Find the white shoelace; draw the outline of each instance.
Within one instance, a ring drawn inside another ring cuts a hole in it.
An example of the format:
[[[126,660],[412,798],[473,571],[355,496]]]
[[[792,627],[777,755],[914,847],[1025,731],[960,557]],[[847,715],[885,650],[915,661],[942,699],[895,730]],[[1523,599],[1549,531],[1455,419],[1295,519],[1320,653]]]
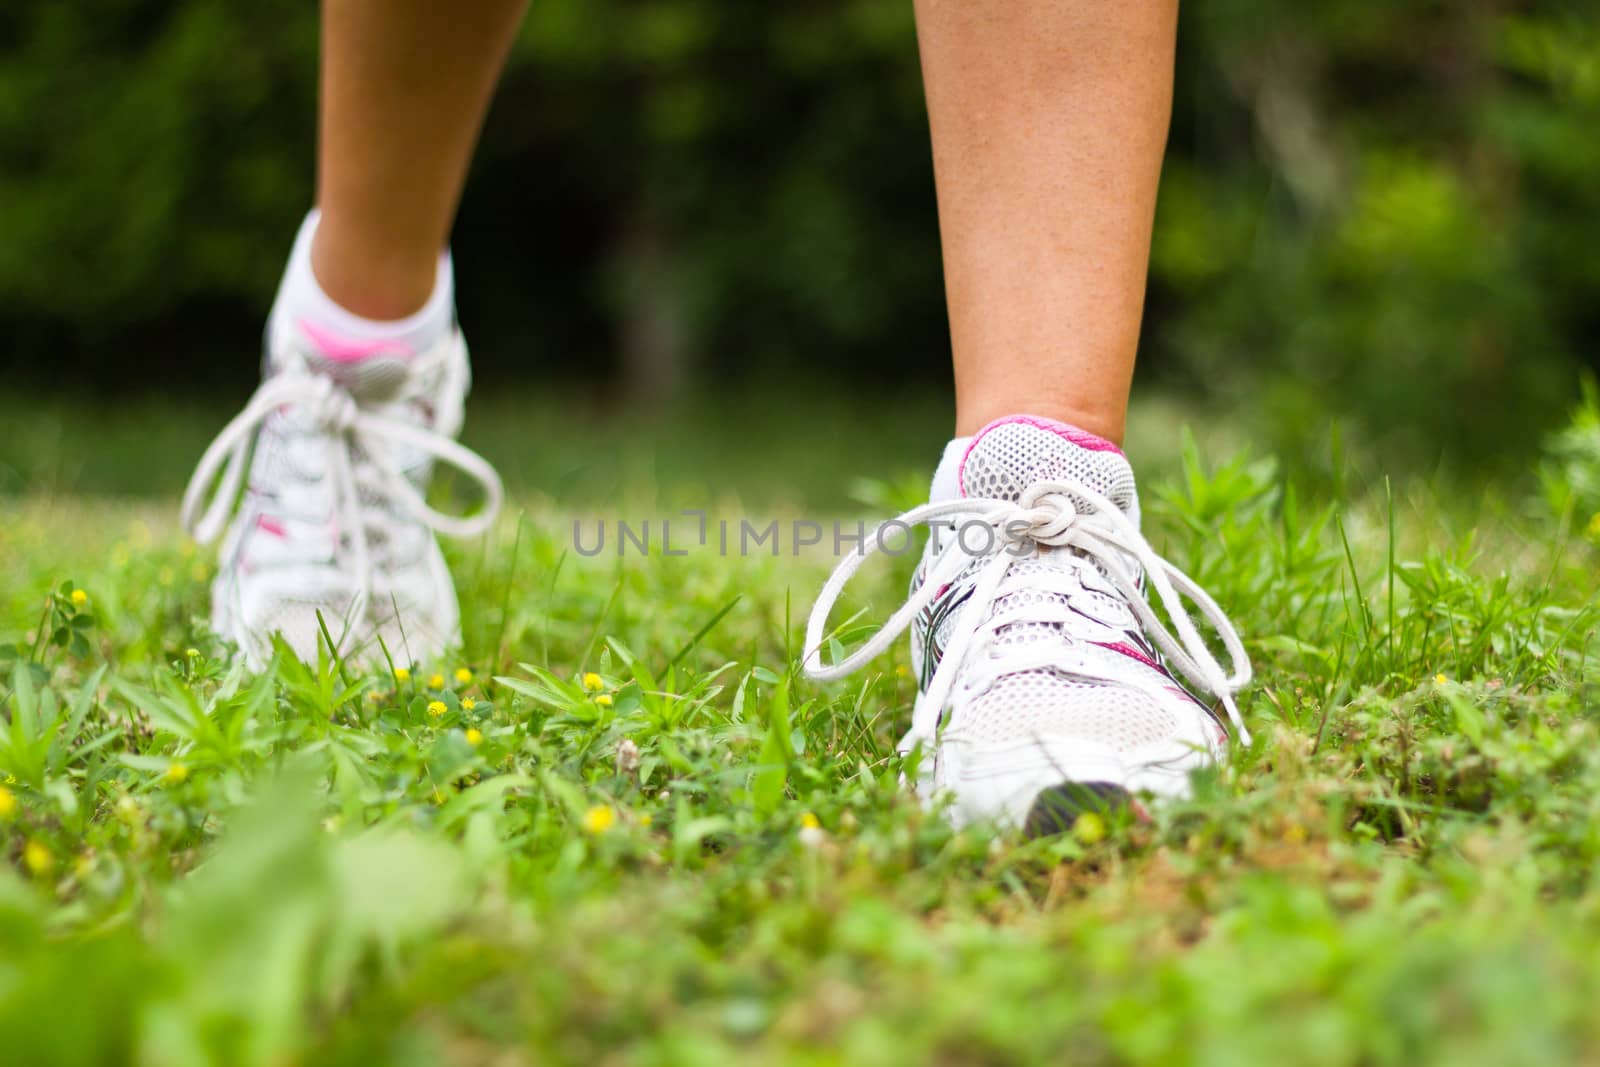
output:
[[[309,415],[320,432],[329,435],[335,518],[339,530],[351,532],[354,570],[359,581],[351,616],[360,617],[373,591],[372,556],[367,525],[362,516],[362,489],[370,498],[387,500],[428,529],[464,539],[488,531],[504,498],[500,476],[486,460],[447,436],[405,420],[361,409],[351,394],[327,376],[290,368],[264,381],[241,413],[228,423],[204,453],[184,493],[181,523],[201,545],[212,542],[222,531],[233,510],[246,469],[251,445],[261,425],[280,408],[294,408]],[[412,449],[460,470],[483,488],[485,505],[475,514],[460,516],[443,513],[429,506],[419,491],[389,457],[395,447]],[[371,463],[358,470],[351,454],[358,448]]]
[[[1011,592],[1004,582],[1016,559],[1039,546],[1075,551],[1100,568],[1127,603],[1139,623],[1182,676],[1221,702],[1243,745],[1251,742],[1233,696],[1250,681],[1251,667],[1239,635],[1220,607],[1201,587],[1151,548],[1136,526],[1111,500],[1072,479],[1036,482],[1016,502],[993,498],[968,498],[919,506],[884,524],[865,540],[863,550],[844,557],[820,592],[808,621],[804,672],[815,680],[835,680],[853,672],[886,650],[920,612],[973,562],[975,554],[962,544],[963,540],[980,549],[973,593],[954,618],[949,643],[925,691],[919,695],[903,748],[933,741],[962,664],[975,644],[992,642],[1000,627],[1031,621],[1071,624],[1064,610],[1048,604],[995,616],[995,601]],[[858,650],[831,664],[822,661],[827,620],[846,584],[870,554],[883,548],[882,532],[892,524],[901,528],[958,519],[960,527],[972,526],[936,554],[918,590]],[[1050,667],[1049,652],[1015,646],[990,647],[992,676]],[[1197,630],[1179,594],[1191,601],[1221,639],[1231,664],[1231,672],[1222,667]],[[1177,632],[1169,631],[1146,600],[1125,561],[1129,556],[1143,568]],[[981,547],[973,529],[989,528]]]

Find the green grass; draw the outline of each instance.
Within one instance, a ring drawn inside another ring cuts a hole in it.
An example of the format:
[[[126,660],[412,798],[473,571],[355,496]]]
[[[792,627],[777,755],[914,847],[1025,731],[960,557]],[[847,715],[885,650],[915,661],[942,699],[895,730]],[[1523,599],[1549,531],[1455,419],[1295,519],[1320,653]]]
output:
[[[1541,480],[1499,487],[1375,482],[1319,499],[1221,445],[1181,452],[1164,408],[1142,410],[1147,528],[1158,548],[1208,586],[1248,638],[1259,679],[1242,701],[1258,743],[1150,823],[1027,843],[979,829],[956,833],[901,793],[893,747],[914,694],[901,650],[849,684],[819,687],[796,676],[793,653],[828,556],[583,558],[566,551],[572,519],[695,499],[787,517],[802,505],[874,513],[914,500],[937,426],[913,448],[851,423],[777,413],[762,444],[781,457],[811,454],[845,490],[727,447],[726,429],[673,425],[685,452],[647,467],[618,463],[611,496],[522,485],[518,505],[486,542],[452,550],[466,619],[463,655],[394,675],[280,662],[258,678],[242,673],[203,625],[210,557],[176,534],[171,499],[105,499],[73,426],[8,497],[0,533],[0,640],[18,643],[0,693],[0,1060],[9,1063],[1223,1063],[1512,1063],[1593,1060],[1600,1021],[1600,728],[1593,661],[1600,571],[1600,416],[1591,405],[1553,449]],[[903,589],[905,562],[876,567],[850,606],[881,620]],[[524,437],[476,441],[491,455],[537,453]]]
[[[506,480],[531,498],[571,505],[613,503],[623,494],[667,493],[702,504],[732,492],[753,505],[842,506],[855,475],[922,466],[949,426],[948,401],[931,393],[891,398],[805,393],[755,385],[739,391],[704,394],[654,412],[616,405],[601,395],[483,390],[471,398],[464,442],[493,459]],[[29,496],[79,494],[168,498],[185,483],[201,451],[243,401],[244,395],[174,402],[159,396],[111,401],[0,393],[0,493]],[[847,442],[862,448],[869,465],[842,473],[835,462]]]

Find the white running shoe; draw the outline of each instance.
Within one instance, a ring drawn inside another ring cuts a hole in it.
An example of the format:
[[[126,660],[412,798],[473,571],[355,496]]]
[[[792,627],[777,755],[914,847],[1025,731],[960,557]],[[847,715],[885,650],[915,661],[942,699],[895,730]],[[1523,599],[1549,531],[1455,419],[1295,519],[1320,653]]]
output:
[[[1217,604],[1187,576],[1155,554],[1138,530],[1139,509],[1132,471],[1120,448],[1054,420],[1018,416],[991,423],[974,438],[960,465],[961,498],[916,508],[894,520],[901,529],[923,522],[933,529],[907,601],[863,647],[833,665],[821,661],[827,618],[847,581],[869,553],[884,546],[876,535],[840,563],[815,603],[808,627],[806,671],[819,681],[841,677],[872,659],[909,626],[920,691],[901,752],[923,749],[915,789],[927,801],[951,797],[950,816],[959,824],[985,819],[1043,834],[1065,827],[1085,808],[1133,805],[1137,795],[1184,796],[1193,771],[1220,761],[1228,740],[1222,720],[1166,666],[1220,704],[1244,745],[1250,742],[1232,696],[1249,681],[1250,666],[1239,637]],[[1183,594],[1221,638],[1232,668],[1226,671],[1209,650],[1178,596]],[[1170,632],[1143,597],[1145,580],[1154,588],[1177,633]]]
[[[459,611],[453,585],[433,533],[472,537],[490,528],[503,496],[499,477],[486,460],[455,442],[470,381],[467,349],[458,330],[421,353],[399,344],[353,345],[274,315],[268,338],[263,382],[242,412],[225,427],[201,459],[183,498],[183,524],[201,544],[213,541],[234,514],[220,550],[219,572],[213,586],[213,629],[240,646],[253,666],[262,666],[271,655],[271,634],[279,633],[300,658],[314,662],[325,625],[340,654],[359,661],[381,660],[380,636],[397,663],[418,663],[459,642]],[[472,516],[446,515],[428,506],[423,497],[436,459],[457,468],[483,488],[484,506]],[[239,493],[247,465],[249,486]]]

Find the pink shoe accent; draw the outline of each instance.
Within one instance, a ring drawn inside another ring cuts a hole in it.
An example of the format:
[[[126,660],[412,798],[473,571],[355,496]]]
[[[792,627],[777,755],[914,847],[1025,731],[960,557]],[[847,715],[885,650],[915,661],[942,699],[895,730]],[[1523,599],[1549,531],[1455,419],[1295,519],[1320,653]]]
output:
[[[282,538],[288,538],[288,532],[286,528],[276,521],[267,516],[263,515],[258,517],[257,528],[269,534]]]
[[[1124,642],[1092,642],[1100,647],[1122,654],[1166,675],[1165,669],[1159,663],[1137,648]]]
[[[404,359],[411,359],[416,355],[411,346],[397,340],[385,339],[361,342],[351,341],[341,338],[305,319],[300,319],[297,324],[318,349],[320,354],[335,362],[342,363],[355,363],[371,358],[389,356]]]
[[[998,418],[985,426],[972,438],[958,466],[957,481],[965,497],[965,465],[973,450],[986,434],[1000,426],[1019,423],[1050,432],[1076,446],[1086,450],[1112,452],[1124,457],[1123,450],[1115,444],[1089,432],[1054,419],[1029,415],[1015,415]]]

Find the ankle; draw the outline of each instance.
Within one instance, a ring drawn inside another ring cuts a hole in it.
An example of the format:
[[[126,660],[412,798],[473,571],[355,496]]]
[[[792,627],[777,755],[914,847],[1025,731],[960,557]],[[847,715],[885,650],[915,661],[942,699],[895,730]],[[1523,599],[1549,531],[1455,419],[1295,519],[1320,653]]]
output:
[[[1024,398],[1002,397],[967,399],[958,396],[956,430],[957,436],[970,436],[996,420],[1008,417],[1026,415],[1054,420],[1094,435],[1120,447],[1125,433],[1126,405],[1090,404],[1062,398],[1053,398],[1041,392]]]
[[[375,248],[371,240],[347,226],[339,218],[320,215],[316,224],[310,250],[310,264],[318,285],[331,300],[355,315],[378,321],[405,319],[424,309],[439,285],[439,249],[394,247],[387,243]]]
[[[436,255],[427,280],[427,289],[419,296],[384,304],[350,300],[344,295],[347,291],[327,282],[318,255],[324,232],[321,216],[314,210],[307,217],[297,237],[271,313],[274,331],[292,330],[321,346],[323,338],[352,343],[384,341],[419,353],[431,347],[454,330],[453,271],[449,254]],[[362,292],[373,291],[363,275]],[[372,311],[381,306],[388,314]]]

